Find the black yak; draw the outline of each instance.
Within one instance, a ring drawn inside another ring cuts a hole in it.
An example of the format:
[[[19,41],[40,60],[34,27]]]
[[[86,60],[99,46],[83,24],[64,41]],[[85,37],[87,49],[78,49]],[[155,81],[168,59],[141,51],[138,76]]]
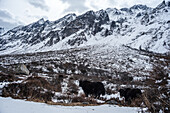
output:
[[[93,94],[92,90],[93,88],[93,84],[92,86],[91,82],[87,81],[81,81],[80,79],[79,84],[79,86],[82,87],[82,88],[84,92],[86,97],[88,97],[88,95]]]
[[[94,89],[93,88],[93,93],[95,96],[95,97],[99,98],[101,94],[104,95],[105,95],[105,89],[103,83],[99,82],[92,82],[93,87]]]
[[[92,82],[88,81],[84,80],[86,81],[79,81],[79,86],[82,87],[82,88],[84,92],[86,97],[89,97],[87,96],[92,95],[96,97],[97,98],[99,98],[101,94],[104,95],[105,95],[105,89],[103,83],[99,82]]]
[[[136,98],[141,95],[142,95],[142,94],[141,90],[137,88],[136,89],[124,88],[126,89],[121,89],[119,90],[120,94],[121,97],[125,97],[125,101],[131,103],[131,100]]]
[[[128,91],[132,89],[128,88],[124,88],[126,89],[121,89],[119,90],[120,94],[121,97],[125,97]]]

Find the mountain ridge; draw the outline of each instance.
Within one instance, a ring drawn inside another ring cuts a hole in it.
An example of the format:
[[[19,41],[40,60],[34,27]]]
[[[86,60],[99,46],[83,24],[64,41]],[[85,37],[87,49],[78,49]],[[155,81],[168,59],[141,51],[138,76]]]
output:
[[[44,51],[59,50],[84,46],[89,45],[104,44],[109,45],[120,46],[125,45],[129,46],[133,48],[160,53],[169,53],[170,47],[170,38],[169,40],[170,32],[170,25],[168,17],[170,17],[170,1],[166,2],[164,1],[155,8],[151,8],[144,5],[135,5],[129,8],[123,8],[119,9],[113,8],[109,8],[105,10],[100,10],[95,12],[91,10],[83,14],[78,16],[73,13],[65,16],[55,21],[52,21],[41,19],[36,22],[30,24],[25,26],[20,26],[8,31],[0,36],[0,48],[1,54],[13,54],[17,53],[38,52]]]

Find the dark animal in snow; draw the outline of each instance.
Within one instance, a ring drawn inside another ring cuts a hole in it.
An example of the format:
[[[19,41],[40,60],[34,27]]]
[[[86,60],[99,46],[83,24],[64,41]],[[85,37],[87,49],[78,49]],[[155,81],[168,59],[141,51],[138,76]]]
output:
[[[132,89],[129,88],[124,88],[126,89],[120,89],[119,92],[121,97],[125,97],[128,91]]]
[[[93,88],[95,89],[92,89],[93,93],[95,96],[95,97],[99,98],[101,94],[104,95],[105,95],[105,89],[103,83],[99,82],[92,82]]]
[[[125,101],[131,103],[131,100],[137,98],[142,95],[142,94],[141,90],[137,88],[133,89],[129,88],[124,88],[126,89],[121,89],[119,90],[120,94],[121,97],[125,97]]]
[[[79,84],[79,86],[82,87],[83,90],[87,98],[89,95],[92,95],[96,97],[97,98],[99,98],[101,94],[104,95],[105,95],[105,89],[103,83],[99,82],[94,82],[86,81],[88,80],[82,81],[80,79]]]
[[[92,82],[86,81],[79,81],[79,86],[82,87],[82,88],[84,92],[86,97],[88,97],[88,95],[92,94],[92,93],[91,89],[94,89],[91,87],[93,87],[91,83]]]

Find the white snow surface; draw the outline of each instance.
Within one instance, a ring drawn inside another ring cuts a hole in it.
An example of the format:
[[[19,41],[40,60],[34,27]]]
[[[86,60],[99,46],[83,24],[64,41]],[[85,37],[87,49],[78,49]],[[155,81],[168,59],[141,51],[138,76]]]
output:
[[[127,112],[128,113],[137,113],[140,109],[136,107],[121,107],[114,105],[109,105],[91,106],[70,106],[52,105],[48,105],[43,103],[39,103],[27,101],[15,99],[9,98],[0,97],[0,113],[108,113],[112,112],[117,113],[123,113]]]

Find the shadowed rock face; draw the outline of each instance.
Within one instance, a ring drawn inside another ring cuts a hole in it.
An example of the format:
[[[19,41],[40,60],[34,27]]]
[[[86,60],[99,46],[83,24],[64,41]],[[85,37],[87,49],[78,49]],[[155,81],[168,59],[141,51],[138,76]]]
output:
[[[88,12],[84,14],[79,16],[73,21],[68,24],[61,33],[63,37],[64,38],[69,36],[74,33],[75,33],[81,29],[85,29],[86,26],[88,26],[88,28],[93,28],[95,33],[93,34],[97,34],[96,33],[101,31],[102,30],[101,27],[102,24],[106,24],[109,20],[109,17],[106,11],[102,10],[101,10],[97,12],[96,13],[92,11],[88,11]],[[97,23],[94,21],[98,21]]]
[[[131,9],[141,9],[146,10],[150,8],[145,5],[143,5],[139,4],[141,5],[135,5],[130,8]]]
[[[47,36],[48,37],[50,37],[50,40],[45,44],[48,46],[52,46],[52,45],[57,43],[61,40],[60,39],[58,32],[56,32],[52,31],[48,33]]]

